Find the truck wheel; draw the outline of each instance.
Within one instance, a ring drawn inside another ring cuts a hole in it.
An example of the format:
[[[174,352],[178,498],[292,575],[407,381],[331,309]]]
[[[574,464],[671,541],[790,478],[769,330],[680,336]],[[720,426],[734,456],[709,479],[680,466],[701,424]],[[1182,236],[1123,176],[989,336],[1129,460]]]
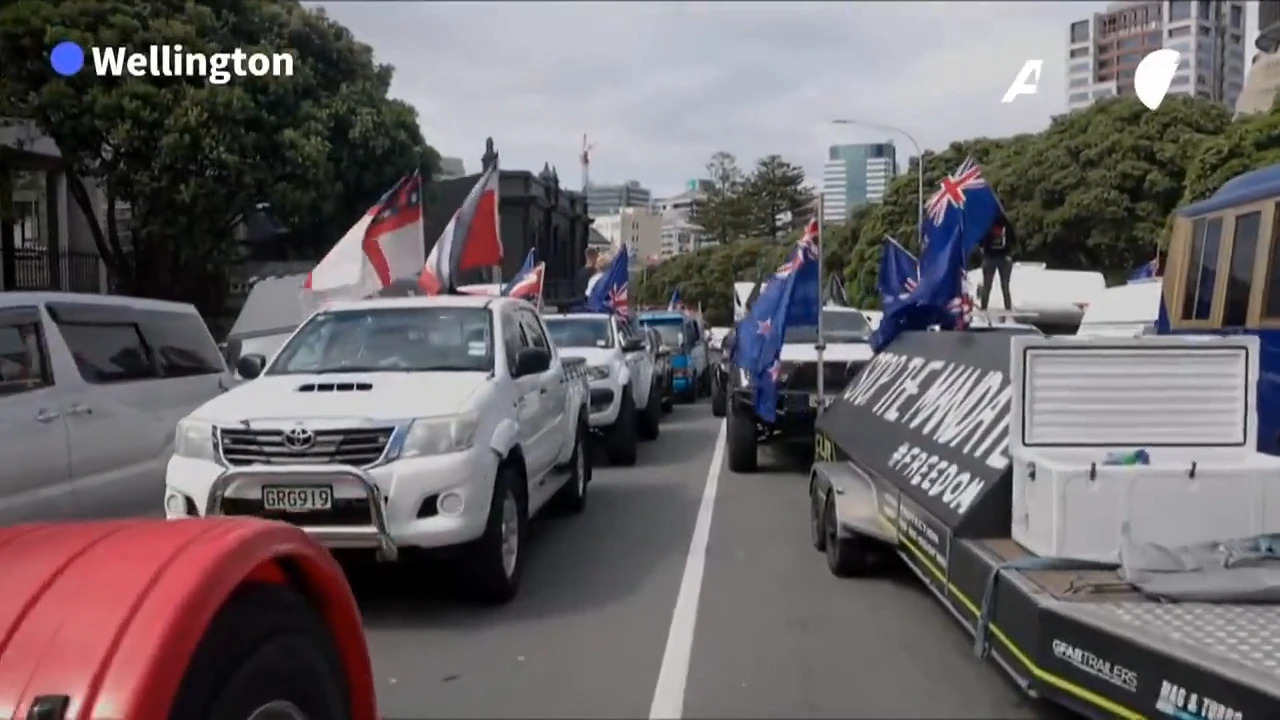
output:
[[[637,456],[637,442],[636,411],[629,387],[623,391],[617,418],[609,431],[607,443],[607,453],[612,464],[624,466],[631,466],[635,464]]]
[[[668,378],[661,403],[661,409],[664,414],[668,414],[673,411],[674,403],[674,391],[672,387],[670,379]]]
[[[711,409],[714,417],[724,417],[726,413],[726,391],[720,383],[714,383],[711,396]]]
[[[684,404],[695,404],[697,400],[698,396],[696,383],[691,380],[687,389],[680,393],[680,402]]]
[[[591,454],[587,442],[589,432],[584,420],[580,421],[576,434],[573,454],[570,461],[571,475],[564,485],[557,492],[556,501],[560,509],[571,514],[580,514],[585,510],[587,503],[588,486],[591,478]]]
[[[638,425],[638,433],[641,440],[651,441],[657,439],[660,433],[660,424],[662,415],[660,393],[656,383],[651,383],[650,394],[645,410],[640,414]]]
[[[322,618],[300,593],[289,586],[253,583],[237,589],[222,607],[200,641],[188,665],[169,715],[169,720],[239,720],[262,717],[304,717],[313,720],[339,720],[350,716],[346,677],[336,645]]]
[[[846,578],[868,575],[873,565],[873,560],[865,539],[860,537],[844,538],[839,537],[834,498],[829,496],[826,501],[823,513],[823,532],[825,536],[824,547],[829,571],[837,577]]]
[[[525,531],[527,522],[525,501],[517,490],[523,479],[519,473],[509,467],[503,467],[498,470],[493,496],[484,534],[470,546],[462,556],[460,569],[464,572],[465,588],[472,597],[481,602],[499,604],[510,601],[517,593],[523,564]]]
[[[754,418],[745,411],[735,406],[729,409],[727,420],[727,436],[728,466],[731,471],[739,473],[748,473],[756,471],[758,467],[757,444],[757,430]]]
[[[811,541],[814,548],[820,552],[825,552],[827,537],[825,522],[824,506],[812,483],[810,489],[810,521]]]

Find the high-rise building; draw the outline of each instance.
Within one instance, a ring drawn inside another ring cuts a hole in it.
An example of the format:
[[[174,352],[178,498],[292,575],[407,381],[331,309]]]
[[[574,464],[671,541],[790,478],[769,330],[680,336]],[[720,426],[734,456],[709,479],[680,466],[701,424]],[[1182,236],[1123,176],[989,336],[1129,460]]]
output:
[[[1271,108],[1280,89],[1280,27],[1280,2],[1262,2],[1258,8],[1258,24],[1259,34],[1256,41],[1257,54],[1253,58],[1251,67],[1246,77],[1244,87],[1235,108],[1238,115],[1267,111]]]
[[[828,148],[827,159],[824,164],[822,184],[823,202],[823,223],[844,223],[851,214],[861,206],[881,202],[891,179],[897,174],[896,147],[890,142],[834,145]]]
[[[652,192],[633,179],[625,183],[613,185],[607,184],[589,184],[586,189],[588,212],[591,217],[615,215],[625,208],[649,208],[652,200]]]
[[[661,215],[661,258],[666,258],[718,244],[697,223],[699,207],[705,202],[708,192],[714,187],[710,180],[692,179],[687,182],[685,191],[673,196],[655,199],[653,203],[653,209]]]
[[[1181,54],[1181,63],[1168,91],[1172,95],[1187,95],[1218,102],[1233,109],[1245,85],[1245,0],[1146,0],[1113,3],[1090,19],[1073,22],[1069,28],[1067,70],[1067,98],[1069,110],[1083,109],[1099,99],[1115,96],[1135,96],[1133,79],[1136,67],[1147,54],[1159,48],[1175,49]]]
[[[661,216],[646,207],[627,207],[612,215],[593,216],[592,227],[608,240],[612,251],[616,251],[620,247],[625,244],[632,256],[639,258],[659,258],[662,250],[661,231]]]

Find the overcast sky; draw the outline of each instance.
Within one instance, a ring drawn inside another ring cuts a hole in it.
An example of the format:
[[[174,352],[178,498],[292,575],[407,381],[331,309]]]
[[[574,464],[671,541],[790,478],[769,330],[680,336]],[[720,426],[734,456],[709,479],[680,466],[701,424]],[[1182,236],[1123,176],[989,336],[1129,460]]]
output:
[[[493,136],[504,168],[537,170],[550,161],[568,187],[581,185],[579,154],[584,132],[596,145],[590,166],[593,183],[636,179],[659,195],[678,192],[687,180],[701,176],[708,158],[719,149],[734,153],[744,166],[771,152],[804,166],[811,183],[818,180],[828,144],[894,140],[902,162],[915,151],[907,139],[892,131],[829,125],[834,117],[903,128],[929,150],[958,139],[1040,130],[1065,107],[1066,43],[1069,23],[1105,7],[1104,2],[806,2],[682,3],[323,2],[326,11],[397,69],[391,93],[417,107],[425,137],[442,155],[462,157],[469,172],[477,171],[485,137]],[[1038,94],[1001,105],[1000,99],[1028,58],[1045,61]],[[1256,7],[1250,7],[1249,43],[1255,34]]]

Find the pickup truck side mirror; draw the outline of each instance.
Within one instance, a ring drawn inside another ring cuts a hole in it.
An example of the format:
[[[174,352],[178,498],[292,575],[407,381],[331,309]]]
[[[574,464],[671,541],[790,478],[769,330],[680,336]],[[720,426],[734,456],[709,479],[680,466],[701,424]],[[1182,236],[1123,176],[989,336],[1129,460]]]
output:
[[[551,355],[549,351],[541,348],[525,348],[518,351],[512,375],[517,378],[545,372],[550,368]]]
[[[644,350],[645,348],[644,340],[640,338],[632,338],[623,342],[621,348],[623,352],[635,352]]]
[[[239,357],[236,363],[236,371],[242,379],[251,380],[260,376],[265,367],[266,359],[263,355],[251,353]]]
[[[657,353],[657,357],[662,358],[666,358],[672,356],[672,350],[667,346],[663,345],[658,348]]]

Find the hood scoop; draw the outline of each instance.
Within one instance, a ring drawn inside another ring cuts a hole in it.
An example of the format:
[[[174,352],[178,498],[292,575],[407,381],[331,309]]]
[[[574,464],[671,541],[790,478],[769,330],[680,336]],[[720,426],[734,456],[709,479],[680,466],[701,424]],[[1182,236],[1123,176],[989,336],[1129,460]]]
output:
[[[365,382],[337,382],[335,383],[310,383],[301,385],[297,389],[298,392],[363,392],[372,390],[372,384]]]

